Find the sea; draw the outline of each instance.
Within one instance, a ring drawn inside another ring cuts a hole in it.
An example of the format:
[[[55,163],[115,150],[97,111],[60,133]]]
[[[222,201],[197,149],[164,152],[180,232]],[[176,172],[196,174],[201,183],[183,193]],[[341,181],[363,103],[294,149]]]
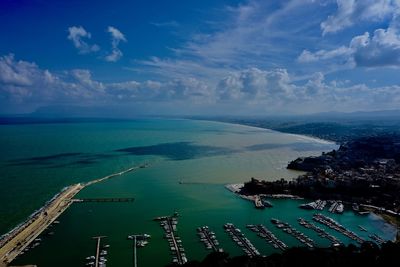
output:
[[[88,187],[79,193],[78,198],[134,198],[133,202],[75,203],[59,217],[59,224],[54,225],[42,235],[40,244],[17,258],[12,264],[18,265],[35,264],[41,267],[56,267],[85,266],[87,257],[95,254],[96,242],[93,237],[106,236],[101,243],[110,245],[107,257],[107,267],[133,266],[133,242],[126,237],[132,234],[151,234],[149,245],[137,250],[137,266],[164,266],[172,261],[170,249],[163,230],[153,218],[179,213],[178,234],[181,238],[188,260],[201,260],[210,252],[200,241],[196,231],[198,227],[207,225],[215,233],[223,249],[232,256],[244,255],[242,251],[224,231],[223,225],[228,222],[235,223],[263,255],[280,252],[246,228],[247,224],[263,224],[279,238],[290,246],[303,246],[300,242],[274,226],[270,220],[274,218],[287,222],[313,239],[319,247],[327,247],[331,243],[296,223],[299,217],[311,220],[315,211],[303,210],[297,206],[310,200],[270,200],[274,207],[261,210],[255,209],[253,203],[237,196],[225,188],[226,184],[244,183],[253,177],[266,180],[286,179],[290,180],[303,173],[286,169],[287,163],[299,157],[316,155],[339,148],[336,143],[304,136],[282,133],[266,129],[218,122],[177,119],[141,119],[128,121],[111,121],[10,124],[0,125],[0,235],[7,232],[25,219],[64,187],[80,182],[85,182],[146,163],[150,167],[125,174]],[[359,225],[388,240],[395,238],[396,230],[374,214],[360,216],[347,207],[343,214],[331,214],[326,210],[322,212],[368,240],[368,233],[360,230]],[[321,226],[346,244],[353,242],[343,235]]]

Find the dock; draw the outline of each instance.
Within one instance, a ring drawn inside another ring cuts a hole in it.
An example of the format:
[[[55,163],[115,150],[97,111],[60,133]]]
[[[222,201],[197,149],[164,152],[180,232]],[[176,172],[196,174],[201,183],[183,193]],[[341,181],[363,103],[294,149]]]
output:
[[[292,236],[305,245],[310,248],[312,248],[315,246],[315,242],[309,237],[303,233],[299,231],[286,222],[282,222],[276,219],[271,219],[271,222],[279,229],[280,229],[288,234]]]
[[[349,230],[331,218],[326,216],[322,214],[314,214],[313,219],[315,221],[319,223],[323,224],[336,231],[341,233],[346,236],[360,244],[362,244],[365,240],[360,237],[355,233]]]
[[[264,239],[272,246],[276,249],[279,249],[283,251],[287,249],[288,247],[284,242],[280,240],[269,230],[263,225],[261,224],[257,224],[259,225],[247,225],[246,227],[250,229],[252,231],[256,233],[259,237]]]
[[[203,242],[206,247],[206,249],[211,249],[216,252],[223,252],[223,251],[220,247],[219,249],[219,244],[218,240],[217,240],[214,232],[210,231],[209,227],[207,226],[204,226],[197,228],[197,231],[201,241]]]
[[[342,244],[336,237],[328,233],[328,232],[312,223],[302,218],[298,218],[298,220],[299,224],[306,228],[310,229],[314,231],[322,238],[329,239],[327,240],[331,241],[332,246],[338,246]]]
[[[102,182],[108,179],[122,175],[139,169],[148,167],[150,165],[144,164],[143,165],[132,167],[123,171],[119,172],[85,183],[80,183],[69,186],[63,189],[58,193],[41,208],[28,217],[28,219],[4,235],[0,241],[0,266],[3,265],[7,266],[11,262],[50,225],[67,209],[69,208],[71,204],[75,202],[73,198],[82,190],[87,187],[96,183]]]
[[[173,255],[173,259],[172,262],[181,265],[185,264],[187,261],[184,248],[183,247],[182,242],[177,234],[177,227],[178,221],[176,216],[163,216],[156,219],[160,221],[161,228],[162,226],[165,232],[165,237],[168,241],[169,243],[170,249]]]
[[[224,226],[225,230],[230,236],[235,243],[242,248],[243,251],[250,257],[259,256],[260,254],[258,250],[255,247],[250,241],[250,240],[246,238],[239,228],[237,228],[231,223],[226,223]]]

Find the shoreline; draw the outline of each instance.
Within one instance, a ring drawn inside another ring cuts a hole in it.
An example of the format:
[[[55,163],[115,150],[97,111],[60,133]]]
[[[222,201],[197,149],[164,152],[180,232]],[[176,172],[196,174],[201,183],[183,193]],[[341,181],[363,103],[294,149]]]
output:
[[[73,199],[80,191],[93,184],[102,182],[108,179],[128,173],[139,169],[148,167],[147,163],[139,166],[132,167],[122,171],[97,179],[95,179],[86,183],[78,183],[64,188],[46,203],[38,210],[34,212],[24,221],[2,236],[0,243],[0,267],[5,267],[10,263],[31,243],[44,231],[64,212],[69,208],[74,201]]]
[[[246,124],[242,124],[237,122],[232,122],[222,121],[216,120],[202,119],[187,118],[186,120],[201,121],[217,123],[220,123],[230,125],[238,126],[260,130],[264,130],[264,131],[277,133],[286,134],[292,136],[303,138],[304,140],[313,141],[324,144],[330,144],[339,146],[340,144],[332,140],[323,139],[316,136],[310,135],[300,134],[285,132],[280,131],[269,128],[267,128],[256,126]]]

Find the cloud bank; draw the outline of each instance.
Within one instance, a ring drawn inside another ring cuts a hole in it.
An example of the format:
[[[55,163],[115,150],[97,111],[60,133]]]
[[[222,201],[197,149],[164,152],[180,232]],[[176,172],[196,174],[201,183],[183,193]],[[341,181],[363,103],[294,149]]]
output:
[[[26,109],[33,111],[37,107],[47,105],[115,106],[122,105],[126,107],[154,103],[166,109],[160,108],[159,112],[185,114],[189,103],[200,110],[206,108],[213,113],[263,114],[281,112],[297,112],[305,113],[330,110],[352,110],[356,108],[370,110],[391,107],[395,108],[400,102],[400,86],[394,86],[371,88],[364,84],[351,85],[335,81],[327,83],[322,73],[316,73],[302,85],[296,83],[286,69],[263,70],[256,68],[251,68],[229,73],[215,83],[207,83],[193,77],[189,77],[164,81],[130,81],[114,83],[106,83],[95,80],[89,70],[76,69],[58,74],[40,68],[37,64],[15,59],[13,54],[0,57],[0,101],[18,103]],[[146,110],[141,110],[142,114],[146,114]]]

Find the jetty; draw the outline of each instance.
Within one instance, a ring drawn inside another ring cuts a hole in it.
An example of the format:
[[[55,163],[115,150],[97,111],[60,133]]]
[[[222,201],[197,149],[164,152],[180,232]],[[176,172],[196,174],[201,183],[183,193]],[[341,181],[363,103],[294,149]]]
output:
[[[360,237],[355,233],[351,231],[331,218],[322,214],[314,214],[313,219],[315,221],[319,223],[323,224],[336,231],[341,233],[346,236],[360,244],[362,244],[365,240]]]
[[[280,240],[269,230],[263,225],[261,224],[257,224],[259,225],[247,225],[246,227],[257,234],[260,237],[264,239],[271,245],[276,249],[279,249],[283,251],[287,249],[288,247],[284,242]]]
[[[155,219],[160,221],[160,226],[164,229],[165,233],[165,238],[168,240],[171,252],[173,256],[173,258],[172,263],[179,264],[177,265],[182,265],[186,263],[187,261],[184,248],[183,247],[182,242],[177,234],[177,225],[178,223],[177,216],[162,216],[164,217],[159,217]]]
[[[215,235],[215,233],[210,230],[208,226],[203,226],[196,229],[200,238],[200,241],[203,242],[206,248],[211,250],[211,249],[216,252],[223,252],[223,249],[219,248],[219,243]]]
[[[31,243],[50,225],[67,209],[69,208],[71,204],[75,202],[74,197],[82,190],[87,187],[96,183],[99,183],[104,181],[139,169],[148,167],[148,164],[144,164],[139,166],[134,167],[85,183],[79,183],[64,188],[58,193],[41,208],[28,217],[28,219],[4,235],[0,241],[0,267],[6,266],[10,263]]]
[[[250,240],[246,238],[239,228],[237,228],[231,223],[226,223],[224,226],[225,230],[230,236],[235,243],[242,248],[243,251],[250,257],[259,256],[260,254],[258,250],[255,247],[250,241]]]
[[[310,248],[313,248],[315,245],[314,241],[306,235],[303,233],[299,231],[286,222],[282,222],[276,219],[271,219],[271,222],[279,229],[280,229],[290,235],[291,235],[299,241],[305,245]]]
[[[312,223],[302,218],[298,218],[298,220],[299,224],[306,228],[310,229],[314,231],[322,238],[329,239],[327,240],[331,241],[332,246],[338,246],[342,244],[336,237],[328,233],[328,232]]]

